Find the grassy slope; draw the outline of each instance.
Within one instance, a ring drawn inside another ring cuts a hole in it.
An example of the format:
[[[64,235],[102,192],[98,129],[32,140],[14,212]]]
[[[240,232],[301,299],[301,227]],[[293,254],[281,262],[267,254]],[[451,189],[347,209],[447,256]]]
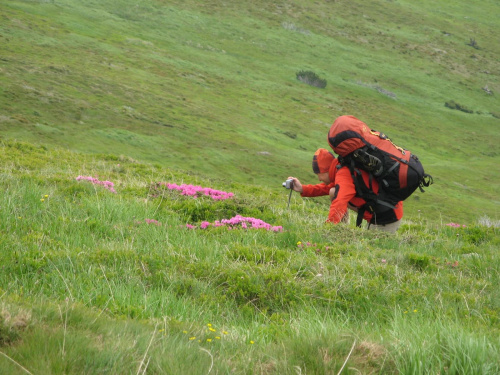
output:
[[[498,6],[494,1],[444,2],[377,1],[293,2],[221,2],[35,1],[10,1],[0,6],[0,128],[3,137],[94,153],[109,153],[127,156],[85,156],[51,147],[46,149],[9,141],[1,143],[0,269],[0,373],[24,373],[19,364],[35,373],[209,373],[338,373],[346,357],[350,359],[343,373],[498,373],[500,298],[498,294],[498,230],[477,225],[458,229],[440,225],[441,221],[475,222],[483,214],[498,219],[498,127],[499,53],[496,37]],[[352,113],[419,154],[437,184],[426,193],[409,199],[405,225],[395,237],[324,225],[325,206],[293,196],[291,210],[285,210],[286,197],[279,184],[290,173],[312,181],[310,162],[312,150],[325,145],[326,130],[337,115]],[[217,230],[187,231],[180,225],[224,218],[237,213],[257,217],[285,228],[283,233]],[[228,202],[193,201],[153,190],[150,184],[160,181],[193,183],[236,192],[236,200]],[[301,69],[311,69],[329,81],[324,91],[299,83],[294,74]],[[116,182],[118,195],[73,179],[81,173]],[[473,115],[451,110],[443,105],[451,99],[476,111]],[[145,218],[160,220],[162,226],[146,225]],[[134,162],[127,157],[158,163],[151,165]],[[466,46],[472,37],[481,49]],[[487,85],[496,95],[490,96],[481,89]],[[215,334],[206,327],[209,322],[217,329]]]
[[[437,183],[427,194],[409,199],[406,210],[410,219],[420,209],[435,220],[472,222],[482,215],[498,218],[499,175],[495,166],[500,157],[498,131],[498,95],[488,95],[482,88],[500,92],[498,48],[495,37],[497,6],[496,2],[419,2],[391,1],[357,2],[264,2],[240,3],[152,1],[133,4],[127,1],[93,2],[31,2],[13,1],[1,5],[2,15],[1,27],[0,128],[4,137],[56,145],[87,152],[108,152],[240,182],[279,187],[282,180],[291,173],[311,182],[310,155],[317,147],[326,147],[326,133],[335,116],[352,113],[419,155]],[[306,86],[295,79],[296,71],[311,69],[329,82],[325,90]],[[448,109],[443,104],[451,99],[474,110],[474,115]],[[471,38],[477,41],[479,50],[467,45]],[[382,93],[394,93],[395,99]]]
[[[394,235],[364,231],[345,224],[334,227],[323,223],[321,206],[294,196],[290,211],[281,192],[176,172],[165,167],[139,163],[125,157],[91,156],[4,140],[0,144],[0,189],[3,193],[0,214],[0,373],[23,374],[27,371],[34,374],[143,373],[153,374],[220,373],[243,374],[338,374],[347,358],[343,374],[373,373],[388,374],[410,373],[495,374],[500,370],[500,308],[498,256],[499,228],[480,226],[453,228],[417,218]],[[284,232],[218,228],[188,230],[185,225],[232,217],[235,213],[260,218],[273,225],[283,225]],[[194,184],[235,192],[234,199],[217,202],[207,198],[194,199],[154,187],[161,181]],[[86,181],[75,181],[77,175],[90,175],[114,182],[117,194]],[[155,219],[162,225],[148,224],[144,219]]]

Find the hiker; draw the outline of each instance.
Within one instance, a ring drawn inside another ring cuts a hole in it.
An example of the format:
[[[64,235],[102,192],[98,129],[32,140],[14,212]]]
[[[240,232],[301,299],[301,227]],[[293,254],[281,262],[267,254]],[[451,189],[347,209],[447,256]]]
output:
[[[317,174],[319,180],[323,184],[311,185],[302,185],[300,181],[294,177],[290,177],[293,181],[293,190],[301,193],[301,197],[312,197],[330,195],[331,203],[327,222],[338,223],[348,221],[348,208],[361,214],[357,223],[358,227],[362,218],[368,222],[368,229],[375,230],[381,230],[394,233],[399,228],[403,212],[403,206],[402,202],[398,202],[394,209],[390,209],[381,214],[372,214],[364,208],[366,201],[359,197],[357,197],[355,185],[349,168],[340,166],[338,159],[331,153],[328,150],[320,148],[314,153],[312,165],[314,173]],[[361,170],[360,172],[367,186],[369,186],[370,175],[366,172]],[[372,188],[375,194],[378,192],[378,184],[376,180],[371,180]]]
[[[367,211],[373,214],[370,224],[385,225],[385,230],[395,231],[399,225],[402,214],[402,202],[410,196],[418,189],[422,192],[434,182],[432,176],[424,172],[424,168],[418,157],[408,150],[398,146],[385,134],[371,129],[362,121],[353,116],[345,115],[336,118],[328,133],[328,142],[333,151],[337,154],[339,163],[343,167],[337,172],[336,185],[341,186],[340,170],[344,179],[347,167],[356,196],[366,202],[359,207],[356,226],[360,226],[362,219]],[[340,194],[346,194],[341,189]]]

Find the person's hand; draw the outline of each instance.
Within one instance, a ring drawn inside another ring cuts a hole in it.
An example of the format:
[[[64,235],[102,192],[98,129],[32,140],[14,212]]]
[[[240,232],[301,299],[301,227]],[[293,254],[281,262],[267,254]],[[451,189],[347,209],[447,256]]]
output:
[[[292,179],[293,181],[293,190],[298,192],[301,193],[303,192],[302,184],[301,183],[297,178],[293,177],[288,177],[288,179]]]

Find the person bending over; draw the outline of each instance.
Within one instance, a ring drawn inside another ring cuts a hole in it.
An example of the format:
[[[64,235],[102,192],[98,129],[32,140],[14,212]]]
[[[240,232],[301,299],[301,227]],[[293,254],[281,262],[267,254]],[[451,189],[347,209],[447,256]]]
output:
[[[336,224],[342,222],[348,222],[348,208],[357,212],[362,212],[362,218],[368,222],[368,229],[375,230],[381,230],[393,233],[399,228],[403,214],[403,202],[398,202],[394,209],[390,209],[380,213],[371,213],[365,209],[366,201],[357,195],[356,190],[349,168],[341,166],[336,157],[327,150],[320,148],[314,153],[312,164],[314,172],[322,183],[314,185],[302,185],[299,179],[291,176],[288,178],[293,180],[293,190],[299,192],[302,197],[313,197],[329,195],[331,202],[328,217],[326,221]],[[366,172],[362,170],[360,172],[366,185],[369,186],[370,182],[370,175]],[[371,180],[372,189],[375,194],[378,192],[378,184],[376,180]]]

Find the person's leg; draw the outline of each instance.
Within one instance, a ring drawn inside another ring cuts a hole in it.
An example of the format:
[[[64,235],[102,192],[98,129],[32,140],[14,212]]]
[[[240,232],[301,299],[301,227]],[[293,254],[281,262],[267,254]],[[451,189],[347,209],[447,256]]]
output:
[[[348,208],[356,212],[358,212],[358,208],[355,206],[354,206],[349,203],[348,204]]]
[[[368,229],[371,230],[378,230],[387,232],[391,233],[395,233],[397,231],[401,224],[401,220],[399,220],[397,221],[389,224],[381,225],[369,224]]]
[[[335,199],[335,194],[336,190],[334,186],[333,188],[330,189],[329,193],[330,201],[334,201],[332,200]],[[342,219],[341,218],[341,222],[345,223],[349,223],[349,213],[347,210],[346,212]]]

